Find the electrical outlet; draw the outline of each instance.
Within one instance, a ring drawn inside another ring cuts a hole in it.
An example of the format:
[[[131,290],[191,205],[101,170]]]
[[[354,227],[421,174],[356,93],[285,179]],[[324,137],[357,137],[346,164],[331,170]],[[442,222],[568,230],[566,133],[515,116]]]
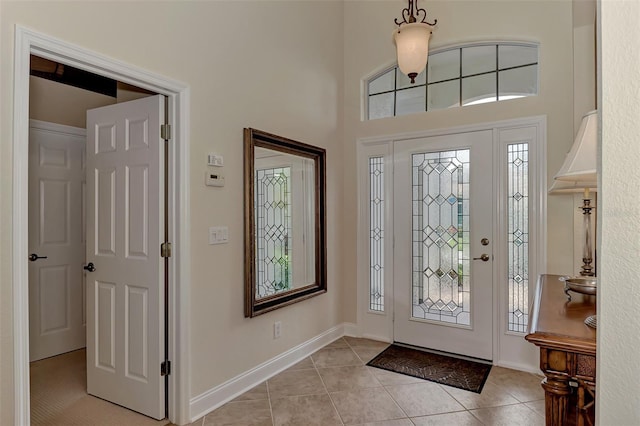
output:
[[[281,321],[276,321],[275,323],[274,321],[274,326],[273,330],[274,334],[274,339],[280,338],[282,329],[281,328]]]

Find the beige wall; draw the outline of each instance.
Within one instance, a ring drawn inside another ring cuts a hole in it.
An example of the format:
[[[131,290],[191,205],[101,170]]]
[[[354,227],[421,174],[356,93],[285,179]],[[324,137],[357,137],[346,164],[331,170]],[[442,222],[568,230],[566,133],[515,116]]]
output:
[[[30,76],[29,111],[30,118],[38,120],[82,128],[86,128],[86,110],[116,103],[116,98],[100,94],[38,77]]]
[[[342,141],[343,9],[341,2],[327,1],[284,2],[126,2],[127,14],[121,13],[124,3],[116,2],[1,2],[0,11],[2,109],[0,123],[0,203],[0,319],[0,424],[13,424],[13,387],[12,284],[11,267],[12,109],[13,32],[15,23],[186,83],[191,89],[190,153],[191,171],[191,298],[190,397],[196,396],[342,322],[342,281],[339,275],[341,260]],[[250,320],[243,317],[243,280],[242,129],[249,126],[326,148],[327,160],[328,293]],[[206,154],[212,150],[224,156],[225,188],[205,188],[202,177],[206,167]],[[216,225],[228,225],[230,238],[229,245],[208,246],[207,229]],[[276,341],[271,337],[274,320],[282,321],[282,337]]]
[[[640,406],[637,399],[640,394],[640,365],[637,360],[640,346],[640,331],[638,315],[638,301],[640,297],[640,281],[638,277],[638,261],[640,250],[640,235],[637,230],[640,219],[640,199],[637,195],[640,178],[639,158],[640,110],[638,69],[640,69],[640,29],[637,24],[640,17],[640,2],[622,1],[600,0],[601,22],[601,46],[599,81],[599,102],[602,122],[600,220],[598,225],[600,246],[599,251],[598,327],[597,403],[596,412],[599,425],[637,425],[640,421]]]
[[[401,13],[400,1],[361,2],[349,1],[345,3],[345,116],[344,160],[346,164],[354,165],[356,161],[356,142],[358,138],[432,129],[537,115],[547,115],[547,177],[549,185],[570,147],[574,137],[573,62],[573,37],[572,4],[568,1],[435,1],[428,1],[427,12],[429,19],[438,18],[438,24],[429,43],[432,49],[462,42],[489,40],[514,40],[535,41],[540,43],[539,56],[539,96],[508,101],[369,121],[360,121],[361,79],[395,61],[395,48],[392,41],[393,19]],[[571,197],[548,197],[547,273],[571,273],[573,260],[573,207]],[[350,167],[345,172],[344,212],[350,212],[344,217],[345,265],[356,264],[356,168]],[[345,288],[345,317],[347,321],[355,321],[356,287]],[[344,270],[344,282],[356,282],[356,269],[348,268]]]

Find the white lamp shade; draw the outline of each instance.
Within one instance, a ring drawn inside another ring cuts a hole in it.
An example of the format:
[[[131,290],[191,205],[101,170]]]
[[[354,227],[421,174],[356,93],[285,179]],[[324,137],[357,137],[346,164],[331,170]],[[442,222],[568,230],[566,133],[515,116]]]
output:
[[[424,23],[409,23],[403,25],[394,32],[394,38],[397,49],[398,65],[400,69],[404,74],[408,75],[412,73],[419,74],[425,69],[428,57],[428,44],[431,33],[431,27]]]
[[[556,180],[554,180],[550,189],[549,187],[548,193],[553,195],[560,194],[580,193],[580,194],[584,193],[584,190],[588,188],[592,192],[597,192],[597,182],[593,181],[593,182],[584,181],[580,182],[571,182]]]
[[[586,188],[588,182],[593,183],[597,181],[597,168],[596,164],[597,156],[598,127],[597,120],[597,111],[593,111],[586,114],[583,118],[572,147],[565,160],[560,170],[555,177],[556,180],[576,183],[576,187]]]

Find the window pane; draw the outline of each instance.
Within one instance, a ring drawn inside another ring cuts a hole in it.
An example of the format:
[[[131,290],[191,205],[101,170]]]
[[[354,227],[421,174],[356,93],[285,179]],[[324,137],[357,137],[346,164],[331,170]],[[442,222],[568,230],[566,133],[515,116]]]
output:
[[[387,117],[392,117],[394,114],[394,92],[371,96],[369,98],[369,119],[375,119]]]
[[[501,100],[506,97],[507,99],[511,96],[529,96],[538,94],[537,77],[537,64],[525,67],[512,69],[503,71],[499,71],[499,97]]]
[[[370,190],[369,194],[370,206],[370,238],[369,242],[370,248],[370,302],[369,309],[376,311],[384,311],[384,161],[383,157],[374,157],[369,159],[369,168]]]
[[[397,92],[396,107],[396,116],[410,114],[425,111],[425,101],[426,91],[424,86],[402,90]]]
[[[397,88],[399,89],[409,87],[415,87],[418,85],[424,85],[426,80],[426,72],[424,71],[419,74],[415,79],[415,83],[412,84],[409,78],[398,69],[397,76]]]
[[[459,80],[454,80],[452,81],[432,84],[428,86],[427,93],[427,110],[443,109],[452,107],[459,106]]]
[[[460,56],[459,49],[451,50],[429,55],[427,66],[428,74],[428,82],[430,83],[459,77],[460,69]]]
[[[500,45],[499,48],[499,68],[502,69],[511,67],[537,63],[538,59],[538,48],[536,47]]]
[[[463,78],[462,83],[462,105],[471,105],[481,103],[496,101],[496,80],[495,73],[483,75],[473,77]]]
[[[529,247],[528,190],[528,144],[524,143],[508,144],[507,151],[507,213],[508,289],[508,330],[516,332],[526,332],[528,327],[529,303],[528,297],[529,289],[528,251]]]
[[[462,48],[462,75],[464,76],[487,72],[494,71],[496,70],[496,48],[495,44],[490,46],[479,46]]]
[[[395,73],[395,68],[369,82],[369,95],[375,94],[383,92],[390,91],[394,90],[395,86],[394,87]]]

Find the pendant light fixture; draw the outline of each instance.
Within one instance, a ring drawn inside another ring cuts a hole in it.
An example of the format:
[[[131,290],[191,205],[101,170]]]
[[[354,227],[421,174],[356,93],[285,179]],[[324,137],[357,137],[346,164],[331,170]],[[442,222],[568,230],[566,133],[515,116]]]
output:
[[[415,83],[415,79],[419,73],[423,71],[426,66],[428,57],[428,44],[432,27],[436,25],[437,19],[431,23],[426,20],[426,10],[417,7],[417,0],[408,0],[408,6],[402,12],[402,21],[399,21],[396,17],[395,22],[398,27],[394,32],[394,38],[397,50],[398,65],[401,71],[411,79],[411,83]]]

